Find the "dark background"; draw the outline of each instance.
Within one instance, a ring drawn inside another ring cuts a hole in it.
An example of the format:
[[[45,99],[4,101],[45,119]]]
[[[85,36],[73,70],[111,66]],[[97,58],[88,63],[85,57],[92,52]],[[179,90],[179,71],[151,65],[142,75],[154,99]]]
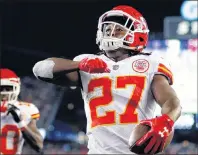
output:
[[[35,62],[42,59],[53,56],[63,56],[68,58],[72,58],[81,53],[95,53],[98,49],[95,43],[97,24],[98,19],[100,15],[117,5],[124,4],[133,6],[143,14],[148,23],[149,28],[151,32],[163,32],[163,21],[165,16],[180,16],[180,7],[183,0],[82,0],[84,1],[76,0],[55,1],[51,0],[49,1],[35,1],[16,1],[18,2],[9,1],[3,4],[2,15],[3,15],[2,26],[2,37],[3,43],[1,57],[1,67],[7,67],[16,71],[19,76],[30,75],[32,74],[32,68]]]

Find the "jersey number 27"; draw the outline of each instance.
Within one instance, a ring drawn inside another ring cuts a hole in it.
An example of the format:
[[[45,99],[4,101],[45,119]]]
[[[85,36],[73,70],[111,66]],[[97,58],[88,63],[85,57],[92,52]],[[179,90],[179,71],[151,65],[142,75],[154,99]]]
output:
[[[89,93],[93,92],[95,88],[101,87],[102,89],[102,96],[92,98],[89,103],[89,105],[91,113],[91,118],[92,122],[91,127],[95,127],[101,125],[112,125],[116,123],[116,114],[115,110],[107,111],[106,111],[104,116],[98,116],[97,112],[97,108],[100,107],[109,105],[113,101],[112,92],[112,80],[108,77],[100,77],[102,78],[93,79],[89,82],[88,87],[88,93]],[[126,89],[127,85],[134,85],[134,88],[128,100],[128,102],[123,113],[119,115],[119,123],[121,124],[136,123],[138,122],[138,117],[136,112],[135,114],[135,109],[137,108],[139,103],[141,99],[142,93],[145,87],[145,83],[146,79],[144,76],[118,76],[115,81],[116,82],[115,87],[115,89]]]

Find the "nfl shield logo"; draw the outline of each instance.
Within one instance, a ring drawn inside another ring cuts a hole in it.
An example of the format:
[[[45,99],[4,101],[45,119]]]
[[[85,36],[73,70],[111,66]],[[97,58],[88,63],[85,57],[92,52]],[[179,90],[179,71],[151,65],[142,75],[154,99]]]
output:
[[[119,65],[113,65],[113,70],[117,70],[119,67]]]

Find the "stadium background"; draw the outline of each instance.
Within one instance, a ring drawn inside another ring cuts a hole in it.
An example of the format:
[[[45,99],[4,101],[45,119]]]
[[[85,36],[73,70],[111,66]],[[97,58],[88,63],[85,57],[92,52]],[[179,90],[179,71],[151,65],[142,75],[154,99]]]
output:
[[[29,102],[33,102],[40,109],[41,115],[38,126],[42,134],[45,138],[45,143],[44,152],[48,154],[87,153],[86,147],[87,139],[85,134],[86,130],[86,120],[83,107],[84,107],[79,88],[73,87],[64,87],[52,85],[38,80],[33,76],[32,69],[33,65],[38,61],[53,56],[69,58],[71,59],[79,54],[86,53],[96,53],[98,50],[95,40],[98,16],[117,5],[126,4],[133,6],[141,12],[147,21],[151,33],[147,51],[151,51],[155,54],[160,54],[170,59],[175,79],[174,87],[179,95],[183,108],[183,112],[175,127],[176,130],[173,141],[166,151],[166,153],[173,154],[197,154],[198,142],[196,135],[198,135],[197,94],[197,7],[193,8],[187,13],[188,9],[184,9],[184,14],[181,11],[181,7],[184,1],[180,0],[106,0],[76,0],[54,1],[52,0],[48,2],[22,1],[15,2],[9,1],[5,3],[1,3],[0,8],[2,17],[1,32],[2,39],[1,48],[1,67],[9,68],[15,71],[22,79],[22,85],[20,99]],[[33,154],[35,152],[25,145],[23,153]],[[186,12],[191,18],[194,13],[196,18],[190,20],[182,18]],[[156,115],[160,114],[159,108],[157,108]]]

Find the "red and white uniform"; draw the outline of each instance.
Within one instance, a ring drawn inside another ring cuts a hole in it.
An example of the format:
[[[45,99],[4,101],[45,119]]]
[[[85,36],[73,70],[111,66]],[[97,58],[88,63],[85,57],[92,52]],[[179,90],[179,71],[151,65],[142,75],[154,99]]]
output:
[[[23,145],[24,144],[24,140],[22,136],[22,134],[18,125],[14,120],[11,114],[7,115],[7,114],[6,110],[5,112],[0,112],[1,114],[1,125],[0,144],[0,154],[10,154],[14,155],[17,154],[21,154]],[[28,115],[27,116],[25,120],[24,120],[27,125],[30,123],[31,119],[39,119],[40,115],[38,108],[33,104],[31,103],[17,101],[13,104],[17,107],[23,112]]]
[[[173,84],[173,79],[169,64],[163,59],[152,55],[148,56],[144,55],[139,55],[130,57],[118,62],[113,61],[104,55],[83,54],[74,58],[74,61],[81,61],[84,57],[95,58],[97,57],[103,60],[111,71],[110,73],[91,74],[81,71],[80,74],[83,88],[82,92],[87,120],[87,133],[89,140],[88,142],[89,154],[97,153],[108,154],[130,154],[128,143],[130,135],[135,125],[139,124],[139,120],[143,120],[153,118],[156,104],[151,91],[151,83],[155,74],[161,74],[168,78],[169,84]]]

